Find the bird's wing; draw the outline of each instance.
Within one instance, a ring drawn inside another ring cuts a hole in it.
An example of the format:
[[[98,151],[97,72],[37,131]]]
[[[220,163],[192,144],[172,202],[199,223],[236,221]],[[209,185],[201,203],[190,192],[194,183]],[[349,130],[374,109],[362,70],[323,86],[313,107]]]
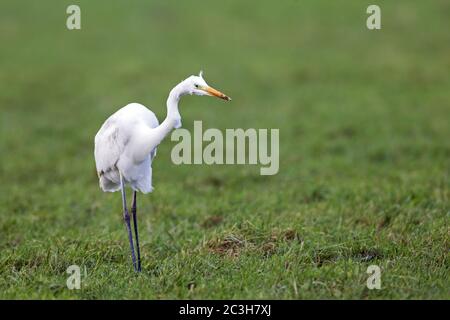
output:
[[[116,165],[127,146],[134,133],[133,129],[140,125],[143,125],[148,128],[156,128],[159,124],[158,120],[153,112],[144,106],[136,103],[132,103],[124,107],[107,119],[100,129],[95,138],[95,157],[97,172],[99,176],[106,172],[116,169]],[[156,147],[149,153],[152,160],[156,155]]]
[[[100,176],[106,172],[114,169],[127,143],[127,137],[121,132],[120,128],[117,124],[117,120],[113,118],[109,118],[103,125],[95,137],[95,157],[97,173]]]

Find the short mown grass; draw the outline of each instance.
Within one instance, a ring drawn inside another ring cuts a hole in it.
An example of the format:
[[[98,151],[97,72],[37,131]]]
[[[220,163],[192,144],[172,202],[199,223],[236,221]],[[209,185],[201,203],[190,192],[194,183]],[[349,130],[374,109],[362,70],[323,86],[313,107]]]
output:
[[[449,298],[450,139],[450,4],[446,1],[377,1],[382,9],[382,30],[369,32],[365,26],[367,2],[362,1],[221,1],[203,5],[197,1],[116,1],[109,2],[77,1],[82,10],[82,31],[68,31],[65,27],[67,1],[22,2],[5,0],[0,3],[0,229],[0,298],[63,299],[239,299],[314,299]],[[209,83],[229,94],[234,100],[228,104],[210,98],[186,97],[180,105],[184,127],[192,131],[194,120],[203,120],[203,128],[280,128],[280,172],[274,176],[259,176],[259,166],[173,165],[169,153],[176,142],[163,141],[154,164],[154,193],[138,198],[143,272],[133,273],[122,215],[120,195],[100,192],[93,159],[93,138],[104,119],[128,102],[140,102],[151,108],[161,121],[165,115],[165,99],[170,89],[179,81],[202,68]],[[66,288],[67,266],[78,264],[82,271],[82,290],[70,290]],[[367,290],[367,267],[375,264],[381,268],[382,290]]]

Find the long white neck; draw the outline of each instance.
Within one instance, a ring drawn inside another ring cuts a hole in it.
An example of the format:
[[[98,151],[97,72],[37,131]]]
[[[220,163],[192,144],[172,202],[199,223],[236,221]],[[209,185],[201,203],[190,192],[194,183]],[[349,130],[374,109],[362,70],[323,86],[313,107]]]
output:
[[[181,127],[181,118],[180,114],[178,110],[178,103],[182,95],[183,91],[182,89],[183,83],[180,83],[171,90],[168,97],[167,102],[167,113],[166,117],[162,123],[157,127],[148,131],[142,132],[142,136],[136,149],[135,158],[137,161],[141,161],[147,157],[154,148],[158,146],[165,137],[175,128]]]
[[[170,91],[166,104],[167,104],[167,114],[165,119],[157,129],[160,129],[166,136],[173,128],[177,128],[181,127],[181,117],[178,108],[178,104],[182,94],[182,84],[179,84]]]

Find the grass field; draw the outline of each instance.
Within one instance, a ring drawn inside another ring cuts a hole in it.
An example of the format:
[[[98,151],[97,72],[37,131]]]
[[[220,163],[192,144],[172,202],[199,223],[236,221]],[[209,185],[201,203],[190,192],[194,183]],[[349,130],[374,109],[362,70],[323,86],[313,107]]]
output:
[[[366,27],[368,1],[216,1],[205,4],[200,1],[78,1],[82,12],[82,30],[66,30],[66,8],[72,1],[26,2],[2,0],[0,10],[0,298],[117,299],[228,298],[318,299],[449,298],[450,138],[450,3],[446,1],[377,1],[382,10],[382,30],[370,32]],[[227,103],[210,98],[186,97],[180,105],[184,128],[192,130],[194,120],[203,120],[204,128],[280,128],[280,172],[274,176],[259,176],[259,166],[173,165],[169,154],[175,143],[167,139],[161,144],[153,168],[154,193],[139,197],[140,238],[144,272],[136,275],[132,270],[119,195],[100,192],[93,157],[93,138],[104,119],[128,102],[139,102],[151,108],[161,121],[165,116],[165,101],[170,88],[189,75],[196,74],[203,68],[207,82],[230,95],[234,101]],[[66,289],[67,266],[78,264],[83,270],[81,291]],[[366,289],[367,267],[373,264],[381,266],[381,290]]]

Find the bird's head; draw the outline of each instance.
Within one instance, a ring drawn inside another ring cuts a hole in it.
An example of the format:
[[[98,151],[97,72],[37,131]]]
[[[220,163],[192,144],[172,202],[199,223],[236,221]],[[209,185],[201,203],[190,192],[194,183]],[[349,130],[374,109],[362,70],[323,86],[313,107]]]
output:
[[[219,91],[209,86],[206,82],[203,77],[203,73],[201,70],[198,76],[193,75],[184,80],[183,83],[184,90],[186,94],[202,96],[204,95],[217,97],[227,101],[231,101],[231,98]]]

